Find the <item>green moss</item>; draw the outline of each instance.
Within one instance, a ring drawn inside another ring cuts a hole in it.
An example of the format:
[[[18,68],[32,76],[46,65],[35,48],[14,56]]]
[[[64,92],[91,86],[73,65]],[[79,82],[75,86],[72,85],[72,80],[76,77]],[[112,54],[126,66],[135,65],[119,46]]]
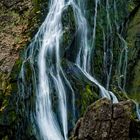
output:
[[[47,8],[48,2],[49,1],[43,0],[32,0],[32,2],[34,6],[34,12],[38,14],[40,14],[42,11],[42,7],[46,6]]]
[[[140,0],[130,0],[128,3],[128,7],[127,8],[129,12],[132,12],[136,7],[137,5],[138,7],[139,1]]]
[[[12,111],[10,111],[9,114],[9,119],[12,123],[13,122],[16,120],[17,116],[16,117],[16,112]]]
[[[140,26],[139,21],[140,23],[140,15],[139,17],[140,13],[140,10],[138,10],[138,11],[131,21],[129,25],[129,27],[127,33],[127,39],[126,39],[128,43],[128,47],[131,48],[135,47],[136,35],[139,30]]]
[[[9,140],[8,136],[6,136],[1,139],[3,140]]]
[[[93,109],[97,110],[102,106],[108,105],[111,104],[111,100],[110,100],[106,98],[102,98],[96,101],[96,102],[91,104],[88,108],[95,108]]]
[[[129,51],[128,56],[129,64],[128,71],[127,88],[128,96],[133,99],[140,103],[140,75],[139,77],[140,73],[140,63],[138,55],[139,51],[139,37],[138,33],[139,35],[140,23],[140,8],[130,22],[128,28],[127,35],[127,39],[126,39],[128,43]]]
[[[32,1],[34,5],[34,9],[36,12],[40,10],[40,4],[41,0],[32,0]]]
[[[140,102],[140,92],[136,93],[132,93],[128,95],[130,98],[138,102],[139,104]]]
[[[90,86],[88,85],[86,85],[85,89],[82,89],[84,90],[80,92],[81,98],[80,102],[81,104],[81,115],[85,112],[86,108],[92,103],[99,98],[97,94],[95,94],[97,93],[92,91]]]
[[[20,71],[22,63],[22,59],[20,58],[18,59],[17,59],[13,68],[11,75],[10,74],[11,81],[13,81],[17,80],[17,77]]]

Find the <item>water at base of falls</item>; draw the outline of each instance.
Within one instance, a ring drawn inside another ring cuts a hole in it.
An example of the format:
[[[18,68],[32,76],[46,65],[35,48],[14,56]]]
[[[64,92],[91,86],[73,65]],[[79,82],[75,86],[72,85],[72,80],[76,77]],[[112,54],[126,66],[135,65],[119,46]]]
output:
[[[33,72],[32,81],[34,86],[33,91],[29,91],[35,93],[35,109],[32,113],[34,117],[39,135],[38,140],[68,140],[68,122],[69,124],[68,115],[68,95],[70,92],[70,105],[72,116],[72,122],[74,122],[76,118],[75,95],[71,83],[68,79],[66,74],[61,65],[60,41],[63,35],[62,20],[62,14],[64,10],[70,5],[73,9],[74,17],[76,22],[78,38],[77,37],[78,42],[77,46],[79,47],[75,62],[75,64],[81,73],[83,75],[94,85],[95,85],[100,89],[101,97],[105,97],[111,100],[115,103],[119,102],[117,98],[113,92],[109,91],[109,85],[111,77],[112,63],[106,72],[107,74],[107,81],[106,79],[107,86],[105,87],[100,84],[94,76],[91,71],[91,66],[92,52],[95,48],[96,28],[97,23],[98,7],[101,2],[99,0],[95,0],[94,26],[92,34],[92,44],[89,43],[88,34],[88,22],[86,18],[84,6],[85,4],[79,1],[73,0],[67,0],[67,2],[64,0],[50,0],[49,11],[47,16],[45,20],[39,29],[32,42],[27,49],[25,56],[25,60],[23,63],[21,71],[20,76],[23,82],[21,87],[21,91],[23,96],[25,91],[24,83],[26,83],[25,78],[26,69],[25,66],[27,60],[29,62]],[[107,1],[106,13],[107,17],[108,27],[108,33],[112,33],[111,23],[108,10],[109,2]],[[119,35],[120,40],[124,43],[124,48],[121,54],[125,53],[125,58],[124,63],[127,63],[127,46],[125,41],[121,35]],[[125,65],[123,69],[123,74],[126,76],[127,65]],[[118,85],[122,90],[121,83],[118,81]],[[110,54],[112,53],[112,48],[109,48]],[[125,87],[125,79],[123,86],[123,90]],[[120,68],[122,61],[120,57]],[[106,57],[104,57],[104,62],[106,62]],[[105,63],[103,64],[107,67]],[[69,93],[67,92],[69,88]]]

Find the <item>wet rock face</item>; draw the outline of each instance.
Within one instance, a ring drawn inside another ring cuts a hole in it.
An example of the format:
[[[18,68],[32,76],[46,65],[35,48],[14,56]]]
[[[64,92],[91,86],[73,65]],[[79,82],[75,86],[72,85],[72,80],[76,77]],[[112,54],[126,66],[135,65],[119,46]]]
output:
[[[78,122],[74,130],[74,134],[73,138],[70,139],[73,140],[116,140],[128,140],[129,136],[130,117],[131,113],[131,108],[132,104],[131,101],[127,101],[121,102],[117,104],[111,104],[113,103],[109,100],[105,98],[103,99],[101,99],[89,106],[83,117]]]
[[[132,13],[132,17],[133,18],[129,19],[129,22],[126,35],[126,39],[128,47],[128,65],[127,78],[127,82],[126,87],[127,85],[126,91],[127,91],[129,96],[134,99],[138,102],[140,103],[140,75],[139,77],[140,73],[140,15],[140,2],[139,5],[133,10],[135,11],[133,15]]]

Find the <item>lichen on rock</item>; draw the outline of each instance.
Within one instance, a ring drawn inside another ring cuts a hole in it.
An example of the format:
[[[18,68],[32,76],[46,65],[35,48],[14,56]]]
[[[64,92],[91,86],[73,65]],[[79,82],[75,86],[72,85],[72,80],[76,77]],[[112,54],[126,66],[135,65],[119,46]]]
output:
[[[124,101],[114,104],[109,100],[105,98],[103,98],[90,105],[83,116],[78,122],[74,130],[73,136],[69,139],[74,140],[113,140],[128,140],[129,138],[129,129],[131,120],[132,106],[132,101]]]

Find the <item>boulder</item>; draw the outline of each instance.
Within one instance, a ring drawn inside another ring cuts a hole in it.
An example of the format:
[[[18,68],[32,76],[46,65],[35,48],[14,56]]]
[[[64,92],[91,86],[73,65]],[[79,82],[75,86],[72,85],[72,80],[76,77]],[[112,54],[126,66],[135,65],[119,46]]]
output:
[[[77,123],[75,128],[74,129],[73,136],[69,139],[74,140],[128,140],[129,138],[129,129],[131,121],[131,113],[132,103],[130,100],[126,101],[124,101],[114,104],[109,100],[105,98],[103,98],[90,105],[87,109],[83,117]]]

